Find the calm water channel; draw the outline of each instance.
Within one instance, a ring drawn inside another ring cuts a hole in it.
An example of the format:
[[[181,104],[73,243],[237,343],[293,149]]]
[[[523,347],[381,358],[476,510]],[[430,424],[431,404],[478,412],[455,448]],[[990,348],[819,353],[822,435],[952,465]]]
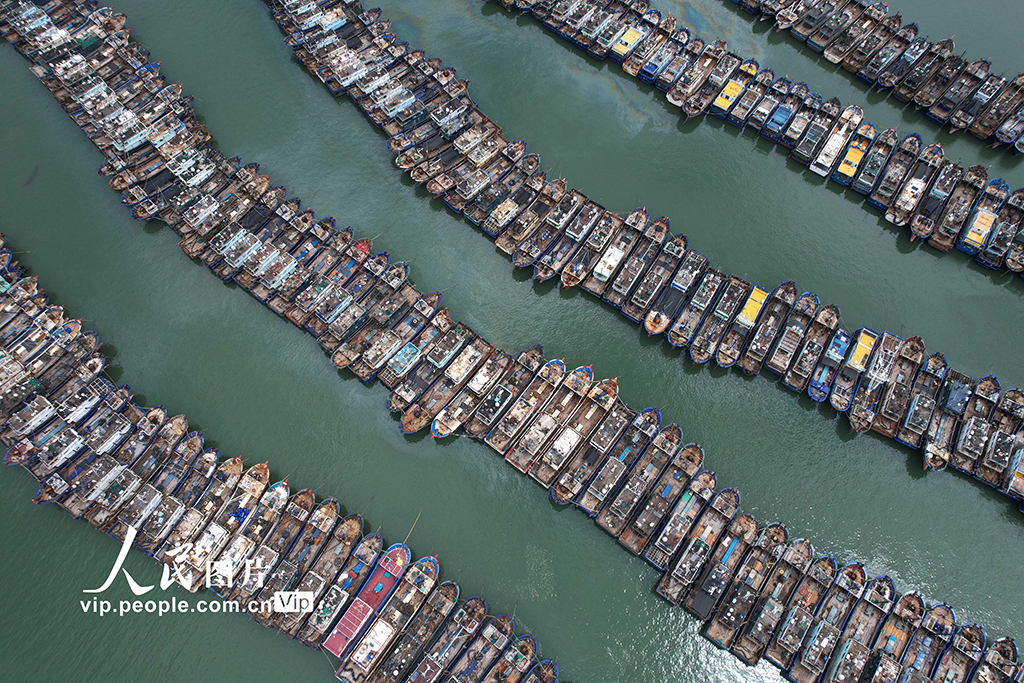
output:
[[[534,633],[567,679],[592,682],[779,681],[770,665],[749,670],[699,637],[697,621],[652,594],[658,574],[574,510],[555,508],[544,491],[506,466],[488,448],[461,437],[439,445],[427,437],[404,438],[383,406],[385,390],[340,379],[313,340],[182,255],[169,230],[134,222],[95,170],[103,159],[8,46],[0,54],[0,228],[57,301],[102,334],[113,356],[111,376],[136,388],[136,400],[186,413],[225,454],[270,461],[276,476],[336,497],[394,542],[408,536],[415,553],[440,555],[443,577],[459,580],[464,596],[485,593],[494,612],[514,611],[518,629]],[[347,100],[336,101],[293,60],[276,27],[258,0],[123,0],[133,37],[145,43],[173,82],[183,82],[221,149],[252,161],[319,212],[376,237],[375,245],[413,263],[413,279],[424,288],[443,290],[454,315],[509,351],[542,340],[548,354],[620,379],[623,399],[639,408],[653,403],[707,449],[707,465],[743,493],[743,507],[764,521],[780,520],[842,561],[863,559],[871,573],[885,573],[987,626],[989,637],[1024,634],[1024,515],[993,491],[957,474],[922,472],[919,455],[875,437],[852,438],[844,421],[769,381],[691,365],[662,342],[652,342],[605,305],[510,274],[511,265],[480,232],[401,180],[379,134]],[[590,61],[528,20],[467,0],[390,0],[383,6],[401,38],[444,59],[472,82],[472,97],[514,137],[526,139],[551,170],[618,212],[643,203],[720,266],[769,286],[787,278],[841,306],[847,325],[916,333],[966,373],[999,373],[1005,388],[1022,384],[1024,281],[980,271],[956,253],[941,256],[915,245],[833,185],[824,187],[771,146],[719,123],[683,124],[661,95],[624,77],[617,67]],[[330,681],[331,669],[324,657],[235,615],[98,616],[80,611],[81,590],[101,584],[117,552],[114,542],[53,508],[30,504],[35,487],[21,470],[0,472],[1,669],[4,680]],[[972,138],[949,140],[918,114],[893,107],[846,76],[823,68],[783,33],[767,37],[728,1],[664,2],[705,36],[726,36],[738,51],[844,101],[867,102],[868,119],[948,142],[947,153],[969,164],[981,160],[1016,187],[1024,176],[1011,154],[988,150]],[[892,5],[934,37],[955,33],[959,47],[1009,73],[1020,72],[1019,7],[1009,0],[989,0],[966,7],[951,0],[906,0]],[[125,567],[144,584],[158,581],[152,561],[133,552]],[[107,593],[114,599],[131,598],[121,580]]]

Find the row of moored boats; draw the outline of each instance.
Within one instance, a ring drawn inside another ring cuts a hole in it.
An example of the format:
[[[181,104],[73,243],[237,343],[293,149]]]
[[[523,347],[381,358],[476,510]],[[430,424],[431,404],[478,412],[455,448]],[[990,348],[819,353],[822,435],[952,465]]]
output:
[[[730,52],[724,39],[706,43],[672,17],[665,18],[643,0],[634,2],[594,0],[518,2],[552,31],[596,57],[618,61],[626,73],[665,90],[669,102],[681,108],[687,117],[709,113],[792,150],[790,156],[817,174],[864,195],[894,226],[911,228],[911,240],[924,239],[933,248],[945,252],[956,246],[987,268],[1024,274],[1024,187],[1013,192],[1003,179],[989,177],[984,165],[965,167],[945,157],[941,143],[926,145],[916,132],[901,137],[894,127],[879,131],[857,104],[843,108],[838,98],[825,99],[806,85]],[[1024,74],[1009,82],[1002,76],[989,75],[990,63],[983,59],[968,64],[954,53],[951,39],[934,44],[917,37],[917,25],[900,26],[898,16],[887,18],[884,2],[869,6],[865,1],[829,2],[807,3],[806,14],[851,18],[841,30],[824,19],[798,22],[792,33],[881,88],[892,89],[895,98],[927,110],[929,117],[956,130],[967,129],[980,137],[1024,144]],[[776,13],[775,4],[765,3],[757,8]]]

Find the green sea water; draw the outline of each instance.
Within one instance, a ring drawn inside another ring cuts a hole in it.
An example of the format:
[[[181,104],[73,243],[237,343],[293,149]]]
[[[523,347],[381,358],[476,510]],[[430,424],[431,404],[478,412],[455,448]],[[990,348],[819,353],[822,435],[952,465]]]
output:
[[[170,229],[134,221],[95,170],[104,160],[9,47],[0,52],[0,229],[48,292],[107,341],[113,379],[132,384],[138,401],[185,413],[225,455],[270,462],[275,476],[335,497],[395,543],[406,537],[417,555],[438,554],[444,578],[459,580],[463,596],[484,593],[493,613],[514,613],[518,630],[536,634],[544,656],[558,659],[564,679],[599,682],[779,681],[769,665],[748,669],[701,638],[697,621],[653,595],[658,572],[631,556],[576,510],[555,507],[544,491],[509,468],[488,448],[464,438],[404,437],[383,406],[386,390],[339,377],[312,338],[183,256]],[[412,278],[424,289],[442,290],[453,315],[510,352],[537,341],[572,366],[592,363],[597,377],[619,377],[622,397],[636,408],[655,405],[704,448],[720,483],[741,489],[743,508],[765,522],[779,520],[841,561],[861,559],[872,575],[884,573],[986,626],[990,637],[1023,634],[1024,518],[1006,498],[959,474],[922,472],[919,454],[872,436],[852,438],[845,420],[768,380],[691,364],[661,340],[651,340],[606,306],[516,273],[487,237],[399,176],[378,132],[348,100],[336,100],[294,60],[264,6],[255,0],[125,1],[115,5],[173,82],[182,82],[221,149],[251,161],[318,211],[375,238],[375,247],[412,263]],[[719,267],[770,287],[788,277],[842,308],[845,324],[919,335],[968,375],[998,374],[1006,387],[1023,385],[1021,324],[1024,280],[981,270],[957,252],[941,256],[908,240],[858,200],[811,176],[766,142],[715,121],[684,124],[659,92],[627,78],[613,64],[593,62],[531,21],[470,0],[406,0],[382,5],[400,37],[459,68],[478,104],[513,138],[525,139],[550,171],[617,212],[645,204],[653,215],[664,215]],[[53,508],[30,504],[35,487],[21,470],[0,472],[1,669],[3,680],[331,681],[326,658],[236,615],[103,616],[81,613],[82,590],[102,584],[118,550],[115,542]],[[846,102],[864,102],[868,120],[941,140],[951,157],[985,164],[1015,187],[1024,183],[1016,158],[967,138],[950,139],[912,110],[897,109],[781,34],[768,35],[727,1],[704,0],[672,9],[705,37],[725,36],[736,50]],[[1021,70],[1016,3],[985,0],[967,17],[960,2],[911,0],[891,5],[934,37],[955,33],[958,47],[1010,74]],[[156,583],[160,574],[150,559],[133,552],[125,567],[141,583]],[[114,600],[132,598],[121,579],[107,592]]]

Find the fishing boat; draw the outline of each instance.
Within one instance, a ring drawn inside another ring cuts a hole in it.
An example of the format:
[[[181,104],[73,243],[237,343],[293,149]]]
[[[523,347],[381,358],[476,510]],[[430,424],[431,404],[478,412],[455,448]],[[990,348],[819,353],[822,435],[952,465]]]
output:
[[[1001,75],[990,74],[984,81],[973,93],[966,96],[968,98],[962,106],[953,112],[949,118],[951,132],[957,132],[969,128],[987,108],[1007,84],[1007,79]]]
[[[694,117],[703,114],[711,103],[715,101],[735,71],[742,60],[732,53],[728,52],[722,56],[699,89],[684,102],[683,108],[684,114],[688,117]]]
[[[377,375],[383,385],[392,389],[398,387],[425,354],[429,353],[452,328],[454,324],[446,307],[435,313],[421,330],[390,357],[379,369]]]
[[[646,315],[644,321],[645,330],[649,335],[662,334],[677,317],[683,305],[688,299],[693,288],[703,274],[707,264],[707,258],[696,252],[688,250],[682,258],[670,284],[662,290]]]
[[[809,326],[816,315],[820,304],[819,298],[813,292],[805,292],[799,297],[786,318],[779,334],[765,360],[764,367],[779,376],[783,376],[796,356]]]
[[[618,530],[617,535],[620,543],[638,557],[646,548],[649,541],[660,528],[663,520],[667,514],[676,512],[675,504],[700,469],[704,459],[704,450],[697,444],[691,443],[679,450],[651,488],[645,498],[637,502],[633,516],[609,521],[609,526]],[[711,486],[708,496],[715,486],[714,474],[709,472],[704,475],[703,487]],[[612,508],[611,513],[615,515],[616,509]]]
[[[446,404],[433,420],[431,426],[431,435],[436,438],[445,438],[453,433],[470,418],[485,397],[509,368],[514,358],[496,348],[468,381],[456,397]]]
[[[508,411],[488,433],[484,441],[500,454],[504,455],[515,437],[535,413],[542,408],[561,382],[566,372],[564,361],[555,359],[544,364],[532,379],[529,385],[515,401]]]
[[[985,140],[992,136],[995,131],[1005,119],[1018,109],[1024,100],[1024,72],[1009,82],[991,101],[990,105],[968,126],[967,130],[978,139]]]
[[[467,345],[475,346],[479,352],[483,343],[469,327],[460,322],[435,339],[431,347],[423,352],[422,358],[403,378],[392,391],[385,404],[390,412],[403,412],[423,395],[443,374],[447,367],[460,357]],[[469,358],[472,359],[476,356],[470,352]]]
[[[807,163],[814,158],[820,146],[839,117],[841,104],[838,98],[832,98],[824,103],[808,126],[806,132],[793,149],[791,157],[800,163]],[[844,113],[852,117],[857,115],[856,110],[852,111],[848,109]]]
[[[683,544],[690,529],[714,493],[717,480],[713,472],[705,470],[690,479],[655,537],[652,530],[653,543],[648,543],[644,556],[647,561],[664,572]],[[731,488],[719,492],[714,498],[716,509],[731,518],[739,507],[739,491]]]
[[[990,421],[990,417],[1000,398],[1000,385],[998,379],[991,375],[983,378],[978,382],[971,397],[966,406],[962,416],[962,423],[949,464],[956,469],[968,474],[974,474],[977,463],[983,455],[992,435],[993,425]]]
[[[523,683],[557,683],[558,671],[557,664],[552,660],[548,659],[535,664],[523,680]]]
[[[526,473],[546,454],[545,447],[554,434],[561,434],[562,428],[574,415],[580,407],[586,405],[582,410],[589,411],[594,407],[587,400],[613,402],[618,390],[618,382],[613,379],[603,380],[591,389],[594,378],[591,366],[580,366],[566,376],[562,382],[533,416],[525,424],[519,435],[505,453],[506,461],[521,472]]]
[[[914,105],[919,108],[930,109],[937,101],[958,78],[968,65],[966,59],[957,55],[949,55],[941,64],[938,70],[916,93],[913,98]]]
[[[838,568],[834,559],[830,555],[816,559],[800,582],[771,643],[764,652],[764,657],[781,670],[789,671],[814,620],[814,616],[824,599],[838,572]]]
[[[722,295],[717,302],[713,310],[705,319],[698,330],[690,347],[690,357],[696,363],[705,363],[717,352],[719,342],[724,334],[726,329],[739,310],[751,289],[750,283],[734,275],[729,277]]]
[[[792,281],[786,281],[778,286],[767,302],[748,345],[741,355],[738,365],[746,375],[754,375],[758,374],[788,316],[797,300],[796,287]]]
[[[669,342],[675,347],[685,347],[689,345],[720,292],[727,279],[726,275],[715,269],[708,269],[705,273],[690,300],[684,307],[668,333]]]
[[[781,555],[770,573],[745,625],[730,647],[730,651],[747,665],[754,666],[759,662],[764,652],[771,643],[793,595],[815,558],[814,546],[807,539],[799,539],[782,549]]]
[[[826,345],[839,324],[840,314],[837,306],[830,304],[819,309],[807,330],[801,349],[794,359],[790,367],[783,376],[783,384],[794,391],[801,392],[806,388],[814,370],[825,349]]]
[[[667,94],[667,101],[676,106],[682,108],[688,99],[697,93],[715,67],[726,53],[727,44],[725,40],[719,39],[713,43],[706,46],[694,62],[681,74]]]
[[[704,563],[683,605],[686,610],[703,621],[708,621],[716,610],[731,580],[757,539],[760,531],[760,526],[755,518],[749,513],[737,515],[728,526],[727,530],[718,539],[713,551]],[[710,515],[710,510],[705,516]]]
[[[837,683],[859,680],[868,662],[871,652],[870,647],[875,641],[884,620],[888,615],[898,594],[891,578],[887,576],[879,576],[868,582],[850,615],[835,647],[833,656],[823,679],[829,683]]]
[[[870,148],[851,187],[856,191],[866,195],[870,194],[897,145],[898,137],[896,128],[890,128],[883,131],[876,139]]]
[[[442,295],[438,292],[431,292],[415,301],[404,316],[391,329],[385,329],[360,356],[349,365],[354,375],[367,383],[390,361],[393,356],[405,347],[415,336],[421,332],[438,311]],[[347,362],[348,352],[339,350],[332,359],[337,367],[339,361]],[[337,358],[339,353],[345,354],[341,359]]]
[[[795,115],[809,96],[809,88],[806,83],[800,82],[793,85],[786,96],[779,104],[760,130],[760,135],[774,142],[779,141],[780,134],[789,126]]]
[[[534,278],[542,283],[561,273],[565,266],[574,260],[584,241],[589,237],[589,233],[605,213],[603,207],[586,199],[582,194],[577,193],[579,203],[574,204],[571,211],[562,213],[557,206],[547,219],[549,223],[557,222],[561,233],[549,250],[539,257],[534,268]],[[574,189],[567,197],[573,197]],[[581,209],[579,204],[583,204]]]
[[[405,680],[427,683],[437,683],[441,678],[443,672],[450,667],[469,641],[474,638],[485,620],[487,611],[487,603],[483,598],[476,596],[466,599],[443,625]]]
[[[500,238],[514,221],[537,197],[544,187],[547,175],[543,172],[537,172],[532,175],[518,188],[514,192],[510,191],[504,200],[497,204],[482,222],[481,227],[484,232],[493,237]],[[513,236],[509,235],[502,243],[510,254],[515,248],[517,243]]]
[[[844,361],[853,338],[846,330],[839,328],[835,332],[816,367],[811,375],[807,390],[809,396],[816,402],[823,402],[829,395],[832,389],[832,385],[839,372],[840,367]]]
[[[830,403],[837,411],[844,412],[850,409],[862,375],[866,370],[879,335],[868,328],[862,328],[855,334],[855,340],[844,363],[835,378],[830,398]]]
[[[955,112],[968,101],[988,78],[991,64],[988,60],[981,59],[973,61],[963,70],[961,74],[935,101],[928,110],[926,116],[941,125],[948,122]]]
[[[899,33],[892,42],[897,46],[901,43],[905,43],[899,54],[890,57],[887,65],[876,73],[872,74],[874,64],[888,50],[884,49],[862,72],[858,72],[858,76],[870,83],[874,83],[880,90],[891,88],[901,81],[907,76],[922,57],[933,47],[933,43],[925,38],[918,36],[908,40],[900,40]]]
[[[404,575],[412,555],[405,544],[394,544],[380,557],[374,570],[356,596],[348,605],[332,631],[322,643],[322,647],[336,657],[341,658],[346,654],[366,628],[370,620],[377,615]]]
[[[957,184],[952,194],[937,219],[933,233],[928,242],[929,246],[941,251],[948,251],[953,247],[965,224],[978,197],[988,182],[988,176],[987,169],[979,164],[969,168]]]
[[[726,116],[726,120],[736,126],[743,127],[748,117],[768,90],[775,79],[774,71],[769,68],[762,68],[748,83],[746,87]]]
[[[680,41],[670,36],[660,47],[653,51],[649,59],[643,64],[638,73],[638,77],[647,83],[654,84],[675,57],[682,50],[686,40]]]
[[[837,4],[837,8],[806,41],[809,48],[819,53],[841,37],[849,26],[859,19],[868,5],[868,0],[852,0],[848,3],[841,2]]]
[[[885,215],[886,220],[899,227],[903,227],[907,225],[922,199],[944,160],[942,144],[935,143],[924,148],[923,152],[908,174],[902,186],[896,194]]]
[[[936,223],[945,205],[964,173],[963,166],[947,161],[938,171],[932,184],[926,196],[920,201],[911,220],[911,242],[918,238],[927,239],[934,233]]]
[[[623,485],[608,504],[603,507],[597,518],[597,524],[614,536],[618,536],[652,486],[673,459],[681,446],[682,432],[678,425],[672,424],[662,429],[654,438],[636,462]]]
[[[1003,393],[992,413],[990,420],[992,426],[988,444],[982,457],[977,461],[974,472],[975,478],[998,489],[1008,477],[1014,450],[1019,448],[1016,435],[1024,419],[1024,395],[1019,389],[1013,388]]]
[[[957,630],[955,613],[951,606],[940,602],[927,610],[920,625],[903,655],[901,662],[905,668],[920,672],[932,672],[937,662],[951,645],[954,634]]]
[[[849,186],[856,175],[864,158],[875,139],[877,130],[873,123],[868,122],[861,124],[851,138],[839,163],[831,175],[831,179],[844,186]]]
[[[593,467],[596,472],[587,488],[579,495],[576,501],[577,506],[592,517],[596,517],[623,480],[632,469],[654,438],[660,428],[662,416],[658,408],[648,407],[641,411],[633,420],[611,450],[599,457]]]
[[[431,385],[421,393],[420,397],[406,408],[401,421],[400,428],[403,433],[409,434],[417,432],[430,424],[441,411],[462,389],[478,369],[483,366],[495,348],[480,336],[476,336],[444,370],[440,377]]]
[[[488,619],[473,640],[467,644],[458,659],[448,667],[447,673],[453,680],[478,682],[509,646],[514,635],[514,621],[508,614],[502,614]]]
[[[374,683],[401,683],[430,643],[434,636],[440,632],[448,617],[458,601],[459,593],[459,586],[454,581],[446,581],[438,586],[427,598],[419,610],[398,637],[397,643],[385,657],[370,680]]]
[[[996,131],[995,136],[996,140],[993,146],[997,146],[1001,144],[1013,144],[1015,153],[1021,153],[1023,143],[1020,145],[1016,144],[1020,139],[1024,130],[1024,107],[1021,107],[1009,117],[1005,119]]]
[[[855,70],[857,77],[870,85],[874,85],[880,75],[884,72],[896,61],[902,59],[904,53],[910,45],[915,44],[918,32],[918,27],[916,23],[910,23],[898,29],[893,36],[889,39],[872,55],[864,58],[865,63]]]
[[[848,8],[852,15],[845,26],[832,34],[836,35],[823,51],[824,58],[831,63],[838,64],[842,62],[850,52],[875,30],[885,17],[888,11],[887,5],[882,2],[878,2],[864,8],[861,14],[857,16],[858,7]],[[868,3],[861,3],[862,7]]]
[[[749,81],[757,74],[759,67],[758,62],[752,58],[742,62],[726,83],[710,106],[709,114],[723,119],[735,103]]]
[[[681,75],[687,71],[697,60],[706,47],[705,41],[700,38],[693,38],[686,43],[681,51],[671,60],[658,77],[655,82],[656,87],[665,92],[669,92]]]
[[[773,2],[778,4],[778,8],[774,9],[775,27],[776,31],[789,30],[800,20],[805,13],[809,11],[816,0],[796,0],[794,3],[787,0],[768,0],[768,2]],[[781,2],[786,2],[787,6],[783,7]]]
[[[742,561],[729,583],[723,587],[721,604],[708,622],[704,634],[715,645],[726,650],[730,648],[751,617],[753,608],[776,564],[788,547],[789,536],[787,528],[778,522],[761,529],[749,552],[742,556]],[[736,547],[730,548],[730,556],[722,561],[728,564],[741,548],[737,542]],[[726,572],[712,572],[712,576],[718,576]],[[712,585],[719,586],[720,579]]]
[[[605,211],[571,260],[563,267],[561,274],[561,283],[563,288],[574,287],[590,278],[591,273],[599,262],[602,256],[610,246],[616,247],[618,238],[631,233],[624,224],[624,219],[613,213]],[[610,256],[616,257],[619,252],[617,247]],[[594,278],[596,283],[600,283],[600,279]]]
[[[781,102],[785,101],[793,87],[792,83],[788,78],[783,76],[775,79],[764,96],[747,118],[746,125],[761,132],[766,122],[770,119]]]
[[[998,213],[1010,192],[1009,184],[999,178],[990,179],[979,197],[969,218],[966,223],[956,244],[956,248],[970,255],[976,255],[984,246],[996,225],[996,221]]]
[[[558,505],[567,505],[577,499],[595,476],[598,468],[606,454],[618,443],[620,438],[639,413],[618,399],[605,414],[599,425],[593,431],[590,439],[579,444],[569,457],[568,462],[550,489],[552,498]]]
[[[666,286],[671,286],[670,282],[687,248],[687,241],[685,235],[680,234],[670,237],[664,244],[650,268],[646,270],[639,282],[621,309],[624,316],[637,323],[644,319],[648,310]],[[667,217],[665,221],[666,233],[668,228]]]
[[[925,345],[919,336],[911,336],[901,347],[888,385],[879,403],[877,414],[871,426],[872,430],[894,439],[900,426],[909,408],[913,385],[924,360]]]
[[[480,404],[465,425],[466,434],[473,438],[483,439],[490,430],[503,415],[505,411],[527,386],[543,363],[543,348],[540,344],[527,347],[508,368],[498,381],[484,396]]]
[[[311,607],[317,605],[345,566],[357,545],[362,540],[364,520],[357,512],[347,516],[337,524],[329,539],[315,561],[297,583],[295,590],[310,593]],[[279,630],[286,635],[293,638],[298,636],[300,631],[306,624],[309,613],[286,613],[278,624]]]
[[[937,396],[946,375],[948,365],[942,353],[933,353],[924,361],[911,389],[909,402],[903,422],[895,436],[896,441],[915,449],[919,449],[935,412]]]
[[[840,8],[847,3],[842,0],[815,0],[804,5],[803,12],[798,21],[794,22],[789,34],[798,41],[804,42],[817,31],[820,26]],[[779,22],[780,30],[783,24]]]
[[[1009,637],[1002,637],[993,642],[985,651],[975,675],[972,680],[981,683],[1009,683],[1019,668],[1018,653],[1015,641]]]
[[[758,320],[769,296],[769,292],[757,285],[753,285],[741,310],[722,337],[715,354],[716,362],[720,367],[727,368],[735,364],[739,358],[746,344],[747,339],[751,331]]]
[[[889,44],[893,37],[902,29],[902,17],[899,13],[895,15],[887,16],[877,23],[874,29],[866,33],[862,40],[855,42],[842,60],[842,67],[848,72],[856,74],[862,69]]]
[[[716,496],[711,505],[692,521],[685,531],[685,536],[675,560],[659,581],[656,592],[673,605],[680,605],[694,587],[699,587],[704,576],[700,572],[717,549],[719,539],[724,537],[728,542],[738,537],[726,533],[726,529],[732,526],[735,520],[743,519],[747,523],[741,524],[739,536],[754,538],[756,534],[756,522],[748,514],[737,517],[739,498],[738,492],[727,489]]]
[[[886,663],[881,665],[877,662],[869,669],[894,668],[897,673],[900,669],[900,663],[906,653],[911,640],[921,625],[925,610],[924,601],[916,591],[909,591],[900,597],[883,624],[876,641],[875,660],[880,659]]]
[[[868,198],[868,204],[880,210],[887,210],[909,171],[911,166],[920,154],[922,142],[920,136],[916,134],[909,134],[901,142],[892,154]]]
[[[894,85],[893,92],[896,98],[904,102],[910,102],[918,92],[927,87],[932,78],[938,74],[949,59],[956,58],[952,54],[954,46],[952,39],[948,39],[932,44],[924,54],[910,69],[905,77]],[[885,77],[879,79],[881,85]],[[910,54],[909,47],[906,54]]]
[[[822,601],[818,609],[800,650],[792,664],[788,674],[791,680],[801,683],[808,683],[818,680],[825,672],[826,666],[832,657],[842,631],[854,608],[864,592],[867,579],[862,563],[853,562],[840,569]]]
[[[935,666],[932,676],[932,680],[954,683],[966,682],[971,679],[980,662],[987,643],[987,635],[982,627],[976,623],[969,623],[958,627],[952,641],[952,646],[940,657]]]
[[[336,678],[347,683],[361,683],[369,678],[380,664],[389,647],[410,622],[433,588],[439,573],[439,563],[435,557],[424,557],[412,564],[405,573],[392,594],[353,648],[349,656],[336,671]]]
[[[876,346],[871,358],[871,364],[858,385],[849,412],[851,427],[859,433],[865,433],[871,426],[877,414],[882,394],[893,376],[899,352],[905,341],[897,335],[886,330]],[[921,343],[918,338],[913,343]]]
[[[976,262],[985,267],[994,270],[1002,269],[1012,245],[1019,232],[1024,214],[1024,188],[1019,188],[1011,193],[997,214],[995,227],[991,233],[984,247],[976,256]]]
[[[648,213],[645,208],[639,207],[631,212],[624,221],[620,222],[608,240],[607,245],[596,262],[591,273],[582,283],[582,288],[600,298],[608,289],[619,269],[630,256],[641,241],[641,237],[648,222]]]
[[[957,430],[975,387],[974,379],[948,368],[944,383],[940,389],[937,400],[937,408],[933,414],[922,443],[924,468],[940,471],[946,467],[952,457]]]
[[[810,164],[810,170],[820,176],[828,177],[840,156],[847,147],[848,142],[857,130],[863,118],[863,111],[861,107],[855,105],[847,108],[826,138],[819,153]]]
[[[277,591],[293,589],[298,583],[300,578],[312,565],[330,538],[338,520],[339,504],[335,498],[327,498],[318,505],[309,516],[307,522],[288,553],[266,579],[263,588],[257,596],[257,600],[261,603],[258,609],[250,610],[251,618],[262,625],[274,628],[280,627],[282,613],[272,610],[272,602]]]
[[[487,672],[481,683],[517,683],[525,676],[533,661],[537,651],[537,644],[535,638],[527,633],[515,638],[501,656]]]
[[[299,632],[297,637],[299,641],[312,648],[317,648],[329,634],[333,633],[334,624],[353,596],[361,590],[367,578],[377,565],[377,560],[383,548],[383,537],[378,533],[371,533],[361,538],[340,568],[332,583],[323,594]]]
[[[789,149],[793,149],[803,137],[812,121],[819,113],[824,101],[821,95],[812,92],[806,96],[799,108],[796,110],[789,123],[782,131],[778,138],[779,144]]]

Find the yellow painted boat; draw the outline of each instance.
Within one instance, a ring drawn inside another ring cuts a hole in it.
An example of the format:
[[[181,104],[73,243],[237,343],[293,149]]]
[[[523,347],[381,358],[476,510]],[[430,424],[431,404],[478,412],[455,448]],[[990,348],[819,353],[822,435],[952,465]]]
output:
[[[862,328],[859,332],[855,345],[848,362],[847,365],[854,370],[861,373],[866,370],[868,361],[874,346],[878,338],[878,334],[867,328]]]
[[[769,292],[759,286],[755,285],[736,321],[748,328],[754,324],[769,294]]]
[[[751,59],[744,61],[713,102],[710,109],[711,114],[721,117],[725,115],[744,90],[747,84],[757,73],[759,66],[757,61]]]

